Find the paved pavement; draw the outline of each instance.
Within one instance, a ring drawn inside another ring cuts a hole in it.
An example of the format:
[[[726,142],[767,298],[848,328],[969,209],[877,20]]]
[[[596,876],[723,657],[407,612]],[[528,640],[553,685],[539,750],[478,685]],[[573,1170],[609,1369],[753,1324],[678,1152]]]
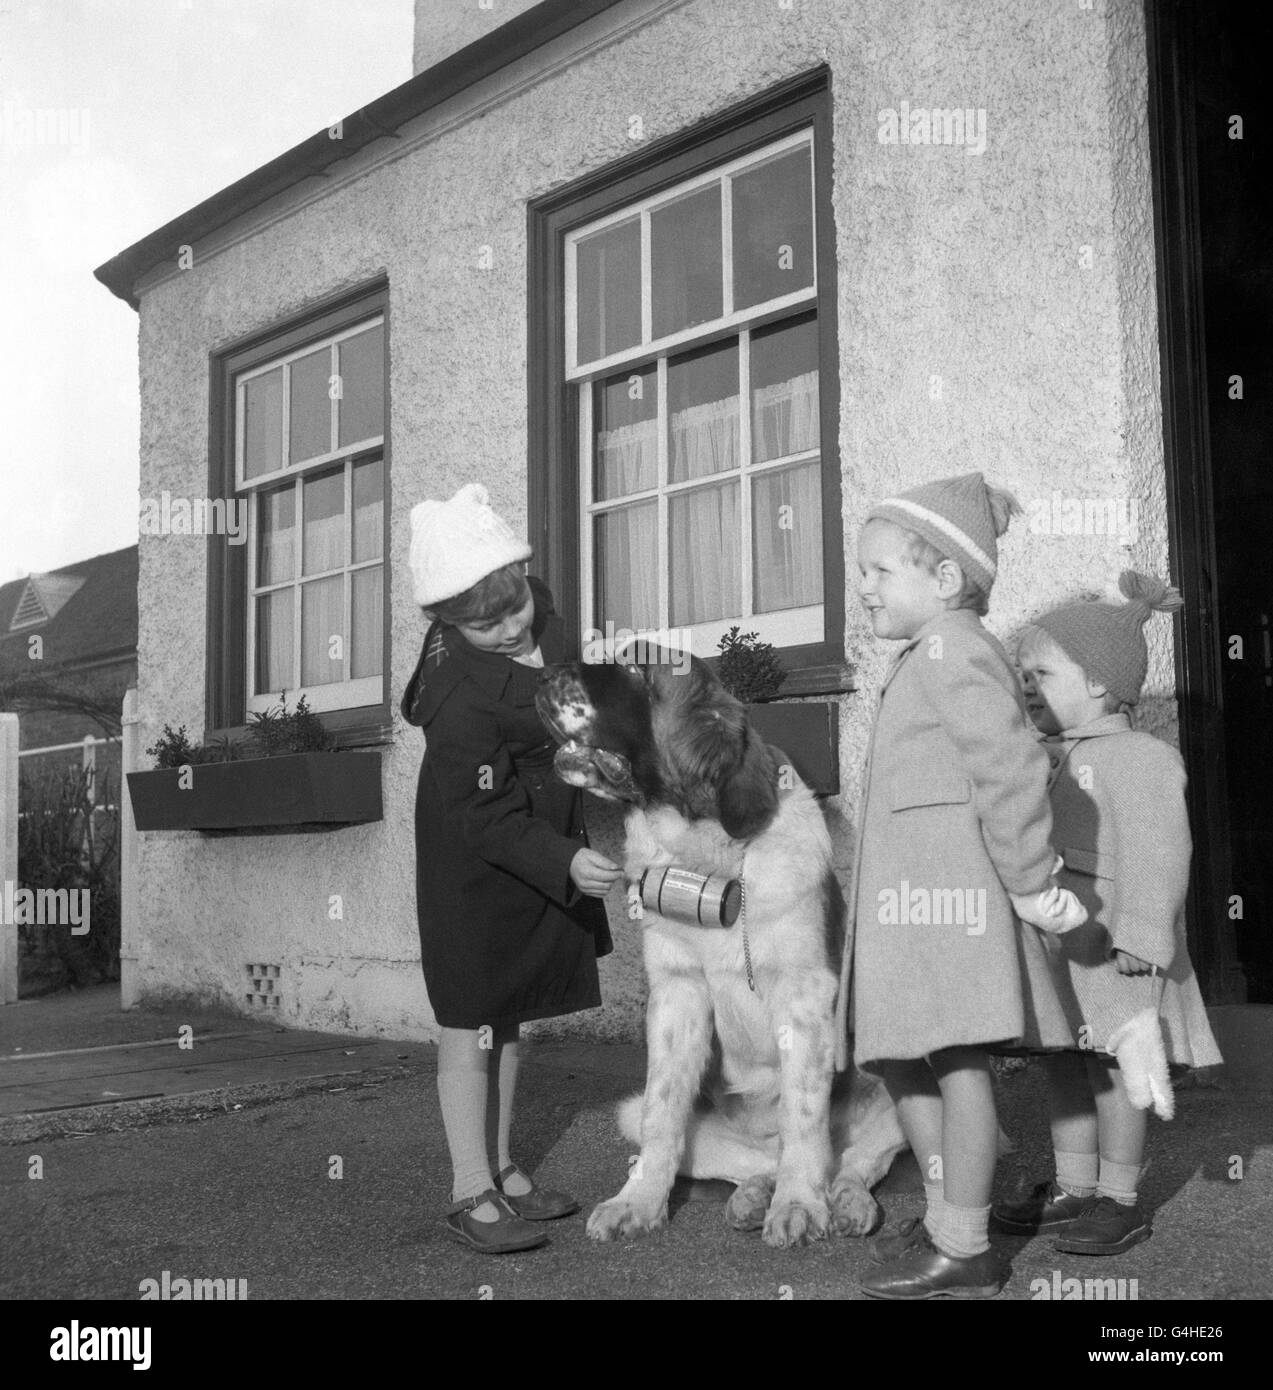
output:
[[[434,1082],[435,1051],[430,1045],[279,1031],[268,1022],[186,1009],[120,1013],[114,990],[102,989],[7,1006],[0,1011],[0,1296],[9,1299],[136,1299],[146,1279],[245,1279],[249,1299],[855,1299],[866,1252],[862,1240],[835,1239],[801,1250],[777,1251],[723,1226],[724,1183],[677,1186],[669,1228],[651,1240],[602,1246],[586,1240],[583,1218],[592,1203],[618,1190],[629,1154],[613,1123],[612,1104],[642,1084],[642,1049],[599,1043],[529,1045],[520,1083],[515,1155],[546,1182],[573,1191],[584,1212],[551,1225],[550,1245],[521,1255],[486,1257],[451,1243],[439,1227],[450,1177]],[[1273,1297],[1273,1092],[1260,1084],[1181,1087],[1176,1121],[1154,1125],[1146,1197],[1157,1210],[1154,1238],[1124,1255],[1098,1260],[1056,1254],[1044,1239],[1003,1241],[1014,1274],[1000,1301],[1030,1300],[1067,1278],[1126,1280],[1121,1291],[1139,1299],[1249,1300]],[[1048,1151],[1040,1074],[1024,1067],[1001,1083],[1001,1119],[1021,1148],[1002,1165],[1001,1189],[1047,1173]],[[914,1162],[900,1160],[878,1193],[891,1219],[920,1213],[923,1194]],[[192,1028],[193,1048],[178,1047],[180,1025]]]

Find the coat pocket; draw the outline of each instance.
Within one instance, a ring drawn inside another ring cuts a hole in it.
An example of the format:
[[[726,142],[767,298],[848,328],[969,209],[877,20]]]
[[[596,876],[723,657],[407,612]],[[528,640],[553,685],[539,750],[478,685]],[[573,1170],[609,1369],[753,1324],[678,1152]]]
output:
[[[1117,859],[1109,853],[1077,847],[1064,847],[1061,852],[1066,868],[1075,872],[1113,881],[1117,875]]]
[[[959,777],[934,778],[930,776],[900,776],[893,779],[890,785],[890,806],[894,812],[925,806],[968,803],[971,798],[971,787],[967,778]]]

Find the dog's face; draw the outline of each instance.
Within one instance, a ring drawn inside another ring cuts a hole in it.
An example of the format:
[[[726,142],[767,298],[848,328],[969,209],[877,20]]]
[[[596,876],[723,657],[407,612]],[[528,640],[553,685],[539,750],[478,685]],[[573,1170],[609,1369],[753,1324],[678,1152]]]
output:
[[[647,807],[670,804],[690,819],[718,819],[732,838],[748,839],[766,826],[777,810],[777,769],[767,747],[748,725],[744,707],[724,690],[709,667],[697,657],[688,662],[649,645],[637,653],[641,659],[597,664],[572,663],[545,670],[535,700],[540,717],[559,745],[554,765],[562,780],[611,800]]]

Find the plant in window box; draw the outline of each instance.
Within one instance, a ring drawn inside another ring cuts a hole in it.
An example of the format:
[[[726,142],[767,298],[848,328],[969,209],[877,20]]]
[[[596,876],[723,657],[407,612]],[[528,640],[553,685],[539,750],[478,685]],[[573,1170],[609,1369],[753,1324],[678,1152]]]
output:
[[[379,752],[372,750],[338,750],[303,695],[292,712],[283,704],[252,714],[245,741],[221,737],[206,745],[191,743],[185,729],[165,725],[163,735],[145,751],[156,761],[156,771],[128,773],[128,783],[138,830],[187,829],[218,830],[297,826],[323,828],[382,819]]]
[[[742,633],[736,624],[719,640],[718,677],[728,691],[747,706],[750,723],[765,741],[781,749],[804,780],[819,794],[836,794],[839,790],[838,727],[838,706],[831,702],[772,703],[786,677],[775,647],[752,632]]]

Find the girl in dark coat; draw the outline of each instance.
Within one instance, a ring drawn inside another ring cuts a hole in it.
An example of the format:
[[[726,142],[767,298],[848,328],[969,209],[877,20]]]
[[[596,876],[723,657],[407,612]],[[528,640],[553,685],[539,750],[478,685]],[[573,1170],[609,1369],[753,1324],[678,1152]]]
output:
[[[536,1186],[511,1160],[509,1144],[520,1022],[593,1008],[601,1004],[596,959],[612,949],[602,899],[622,871],[586,844],[578,790],[553,777],[554,745],[535,712],[534,694],[543,664],[564,660],[562,625],[546,586],[523,573],[530,550],[489,507],[485,487],[470,483],[447,502],[426,501],[413,509],[411,559],[415,598],[433,616],[417,666],[402,699],[403,716],[423,730],[427,741],[416,800],[417,904],[422,963],[431,1004],[439,1026],[438,1091],[454,1172],[448,1232],[478,1249],[506,1251],[544,1243],[541,1221],[577,1210],[574,1199]],[[494,1181],[488,1154],[499,1153]]]

